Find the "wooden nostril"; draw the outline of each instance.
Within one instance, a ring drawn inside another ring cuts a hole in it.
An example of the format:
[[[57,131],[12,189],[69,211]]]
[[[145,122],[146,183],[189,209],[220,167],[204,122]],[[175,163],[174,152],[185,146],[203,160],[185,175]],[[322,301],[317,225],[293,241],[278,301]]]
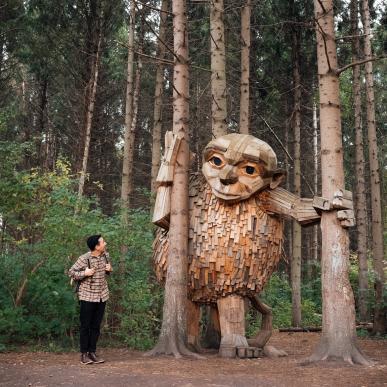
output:
[[[228,185],[236,183],[238,180],[239,179],[235,176],[231,176],[233,177],[229,177],[224,179],[221,178],[220,180],[223,185]]]

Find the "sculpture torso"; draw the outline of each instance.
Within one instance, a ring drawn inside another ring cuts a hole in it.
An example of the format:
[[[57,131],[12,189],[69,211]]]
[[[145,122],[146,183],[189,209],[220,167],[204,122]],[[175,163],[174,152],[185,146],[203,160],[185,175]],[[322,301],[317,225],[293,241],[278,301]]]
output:
[[[267,191],[256,194],[247,199],[234,203],[229,203],[216,197],[212,192],[211,188],[204,178],[193,177],[190,182],[190,213],[188,281],[188,293],[191,300],[202,303],[215,302],[218,298],[231,294],[237,294],[244,296],[260,292],[276,267],[280,258],[283,234],[283,223],[281,219],[273,214],[268,212],[270,195]],[[154,256],[157,276],[161,281],[165,276],[168,251],[168,232],[161,231],[155,241]]]

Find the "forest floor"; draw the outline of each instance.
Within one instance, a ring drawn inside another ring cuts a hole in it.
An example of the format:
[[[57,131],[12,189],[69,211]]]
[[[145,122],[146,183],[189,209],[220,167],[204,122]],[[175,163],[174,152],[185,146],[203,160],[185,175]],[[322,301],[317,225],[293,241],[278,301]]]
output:
[[[321,362],[316,364],[302,365],[303,360],[310,354],[320,335],[316,333],[280,333],[276,332],[270,340],[270,344],[287,351],[289,357],[274,359],[265,358],[253,359],[222,359],[213,354],[206,354],[206,360],[177,359],[166,356],[154,358],[144,357],[142,352],[119,349],[101,348],[100,353],[106,360],[105,364],[89,365],[80,365],[78,353],[16,352],[0,354],[0,386],[82,386],[89,387],[110,386],[151,386],[164,387],[177,386],[181,387],[206,386],[271,386],[295,386],[299,387],[324,386],[342,387],[347,386],[387,386],[387,340],[359,339],[360,347],[366,355],[377,361],[373,367],[354,366],[333,362]]]

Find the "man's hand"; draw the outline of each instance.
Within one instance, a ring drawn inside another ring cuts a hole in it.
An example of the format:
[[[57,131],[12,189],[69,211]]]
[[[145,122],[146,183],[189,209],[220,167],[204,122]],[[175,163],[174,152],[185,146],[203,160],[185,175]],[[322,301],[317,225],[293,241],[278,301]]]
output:
[[[105,267],[105,271],[108,272],[112,272],[113,271],[112,267],[110,263],[107,263]]]
[[[95,271],[95,269],[93,268],[86,268],[85,271],[85,276],[88,277],[94,275]]]

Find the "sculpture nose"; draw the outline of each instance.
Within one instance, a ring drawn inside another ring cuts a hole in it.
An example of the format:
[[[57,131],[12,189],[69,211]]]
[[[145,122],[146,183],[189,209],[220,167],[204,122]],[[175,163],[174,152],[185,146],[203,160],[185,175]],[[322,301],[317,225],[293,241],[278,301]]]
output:
[[[220,174],[220,182],[224,185],[228,185],[236,183],[238,180],[238,176],[234,173],[233,168],[231,168],[229,169],[221,172],[224,172]]]
[[[238,179],[236,176],[235,176],[228,178],[224,179],[220,179],[221,183],[224,185],[228,185],[236,183]]]

